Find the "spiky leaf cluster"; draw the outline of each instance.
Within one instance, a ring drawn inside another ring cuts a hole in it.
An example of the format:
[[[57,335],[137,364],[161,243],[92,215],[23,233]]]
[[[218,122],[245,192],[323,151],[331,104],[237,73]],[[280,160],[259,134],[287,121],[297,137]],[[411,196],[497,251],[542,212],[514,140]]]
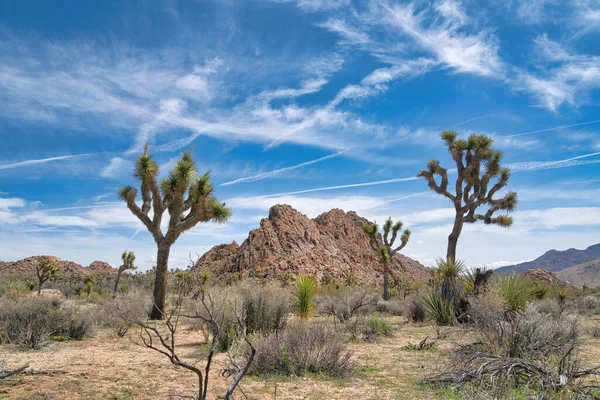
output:
[[[504,227],[510,227],[514,221],[509,215],[493,216],[498,211],[512,212],[515,208],[517,203],[517,194],[511,191],[499,199],[494,199],[494,195],[508,184],[510,177],[510,170],[501,166],[503,152],[492,149],[493,139],[485,135],[471,134],[467,140],[457,139],[458,135],[455,131],[444,131],[441,135],[457,167],[457,179],[454,193],[448,190],[449,182],[447,169],[443,168],[438,160],[429,160],[427,168],[419,172],[417,176],[426,179],[430,188],[437,193],[446,197],[452,201],[457,212],[462,214],[464,222],[471,223],[478,221],[482,221],[487,224],[494,224]],[[483,205],[488,206],[488,211],[482,214],[477,213],[477,209]]]
[[[363,231],[370,236],[372,246],[378,249],[382,263],[388,262],[395,254],[406,246],[410,238],[411,232],[408,228],[402,232],[403,223],[400,220],[394,223],[390,216],[383,225],[383,234],[382,238],[383,244],[379,244],[378,234],[379,226],[375,223],[362,226]],[[400,243],[396,248],[394,245],[400,232]]]
[[[171,245],[182,233],[190,229],[198,223],[212,221],[218,223],[226,222],[231,216],[231,210],[213,196],[214,189],[210,181],[210,171],[199,177],[195,161],[192,155],[192,150],[182,153],[180,158],[167,176],[158,184],[157,179],[159,172],[159,167],[148,152],[149,147],[147,143],[143,153],[138,158],[133,175],[140,183],[140,189],[142,197],[142,203],[141,208],[136,201],[138,191],[135,187],[127,185],[118,191],[119,198],[126,202],[129,209],[147,228],[153,235],[157,243],[165,241]],[[162,217],[166,210],[170,216],[167,233],[163,234],[161,227]],[[150,218],[150,211],[154,212]]]

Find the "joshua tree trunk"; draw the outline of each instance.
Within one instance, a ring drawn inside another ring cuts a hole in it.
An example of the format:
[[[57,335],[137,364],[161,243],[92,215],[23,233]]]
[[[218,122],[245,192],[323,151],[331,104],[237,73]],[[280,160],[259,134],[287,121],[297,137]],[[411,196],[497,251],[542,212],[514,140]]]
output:
[[[447,256],[446,258],[448,262],[453,261],[451,260],[456,260],[457,243],[462,230],[464,221],[463,220],[463,216],[457,213],[452,231],[448,238]]]
[[[115,282],[113,293],[113,298],[116,298],[117,296],[118,285],[122,271],[121,267],[120,269],[119,267],[117,274],[117,276]]]
[[[154,290],[154,301],[150,318],[157,320],[163,319],[163,313],[165,309],[166,288],[168,269],[168,262],[170,251],[170,244],[164,243],[159,243],[158,247],[156,271]]]
[[[384,265],[384,273],[383,292],[384,290],[383,297],[385,301],[389,300],[389,279],[390,261],[387,261]]]

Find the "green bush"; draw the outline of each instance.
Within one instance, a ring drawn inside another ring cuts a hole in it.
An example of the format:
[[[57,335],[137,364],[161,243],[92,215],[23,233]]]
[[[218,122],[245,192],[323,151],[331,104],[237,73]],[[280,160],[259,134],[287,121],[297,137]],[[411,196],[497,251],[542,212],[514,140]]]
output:
[[[256,333],[265,334],[282,331],[285,327],[287,320],[287,314],[289,310],[289,302],[287,296],[278,288],[267,287],[251,290],[247,290],[242,294],[245,313],[244,321],[249,334]]]
[[[347,349],[343,339],[330,327],[318,324],[310,324],[303,323],[289,327],[278,336],[272,334],[259,341],[256,346],[256,354],[250,370],[251,374],[260,375],[269,374],[302,376],[308,374],[321,374],[334,377],[346,377],[354,370],[350,359],[352,355]]]
[[[305,319],[313,315],[313,300],[317,290],[317,282],[313,276],[304,275],[299,277],[297,283],[296,283],[295,300],[294,308],[296,313],[300,318]]]
[[[424,296],[421,301],[425,311],[428,316],[435,320],[438,325],[449,325],[455,320],[454,308],[452,303],[442,298],[441,294],[434,290]]]
[[[365,329],[363,333],[369,340],[374,338],[378,336],[392,336],[393,332],[393,327],[385,320],[375,314],[368,318],[365,325]]]
[[[425,309],[422,302],[415,300],[411,300],[408,306],[408,312],[409,316],[413,322],[423,322],[425,319],[426,314]]]
[[[0,343],[8,343],[15,344],[24,349],[34,349],[42,347],[51,336],[59,336],[64,338],[80,340],[91,335],[93,324],[89,316],[77,313],[72,310],[65,310],[61,308],[61,302],[54,299],[48,299],[35,297],[22,299],[18,301],[4,300],[0,306]]]

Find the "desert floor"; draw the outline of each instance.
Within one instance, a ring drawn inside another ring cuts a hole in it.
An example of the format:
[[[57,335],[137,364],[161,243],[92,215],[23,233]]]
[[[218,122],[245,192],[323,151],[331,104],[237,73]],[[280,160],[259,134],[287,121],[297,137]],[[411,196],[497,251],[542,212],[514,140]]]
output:
[[[0,356],[10,368],[28,363],[33,370],[47,372],[42,374],[22,374],[0,381],[0,399],[165,399],[172,395],[193,395],[197,384],[194,373],[172,366],[166,357],[135,343],[139,337],[137,330],[132,328],[125,337],[119,338],[109,329],[99,329],[93,338],[82,341],[53,342],[41,350],[24,352],[10,346],[0,346]],[[249,399],[417,399],[446,398],[451,394],[417,384],[421,379],[444,370],[449,360],[448,353],[458,343],[468,343],[469,333],[464,329],[448,327],[442,329],[443,339],[436,339],[437,332],[433,326],[408,323],[404,317],[392,317],[387,320],[395,326],[394,336],[377,339],[370,343],[365,342],[349,344],[357,370],[355,376],[345,379],[333,379],[322,377],[246,377],[240,386]],[[184,327],[178,336],[180,349],[186,360],[201,360],[202,352],[200,345],[203,341],[201,333]],[[211,373],[211,391],[208,398],[217,398],[225,393],[230,380],[220,376],[220,372],[227,364],[226,354],[218,354]],[[580,356],[582,365],[592,367],[600,364],[600,341],[586,331]],[[403,348],[409,343],[417,343],[428,336],[437,342],[436,349],[429,351],[409,351]],[[585,326],[592,326],[600,322],[588,318]]]

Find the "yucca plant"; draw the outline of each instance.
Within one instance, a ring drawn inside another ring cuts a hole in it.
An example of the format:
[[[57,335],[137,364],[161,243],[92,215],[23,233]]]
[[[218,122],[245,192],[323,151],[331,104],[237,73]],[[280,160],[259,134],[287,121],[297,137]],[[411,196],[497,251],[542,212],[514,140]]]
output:
[[[121,199],[126,202],[128,208],[144,225],[152,235],[158,249],[152,311],[150,317],[154,319],[162,319],[165,305],[169,254],[172,246],[181,235],[199,223],[212,221],[218,223],[226,222],[231,216],[231,210],[213,196],[213,189],[208,172],[201,176],[197,176],[197,169],[195,161],[192,156],[192,150],[182,153],[181,158],[167,177],[162,180],[159,184],[157,180],[159,169],[157,164],[148,153],[149,145],[147,143],[142,154],[138,158],[133,175],[140,183],[142,201],[141,208],[136,201],[138,190],[132,186],[126,186],[119,190],[118,194]],[[161,228],[161,221],[166,210],[170,217],[165,234]],[[151,209],[153,213],[150,218]]]
[[[528,301],[530,301],[532,297],[531,283],[529,280],[518,274],[511,274],[501,278],[500,283],[501,292],[507,304],[507,311],[514,314],[519,311],[524,311]]]
[[[461,293],[461,283],[458,277],[466,270],[466,264],[461,260],[457,260],[451,259],[449,260],[437,259],[437,273],[442,280],[441,289],[441,295],[444,300],[455,306]]]
[[[430,317],[435,320],[438,325],[450,325],[455,319],[454,307],[452,303],[444,299],[439,292],[432,290],[431,292],[423,296],[421,300],[426,313]]]
[[[302,319],[306,319],[313,315],[313,300],[317,290],[317,281],[313,276],[307,275],[299,276],[296,284],[295,297],[295,302],[294,307],[297,315]]]

